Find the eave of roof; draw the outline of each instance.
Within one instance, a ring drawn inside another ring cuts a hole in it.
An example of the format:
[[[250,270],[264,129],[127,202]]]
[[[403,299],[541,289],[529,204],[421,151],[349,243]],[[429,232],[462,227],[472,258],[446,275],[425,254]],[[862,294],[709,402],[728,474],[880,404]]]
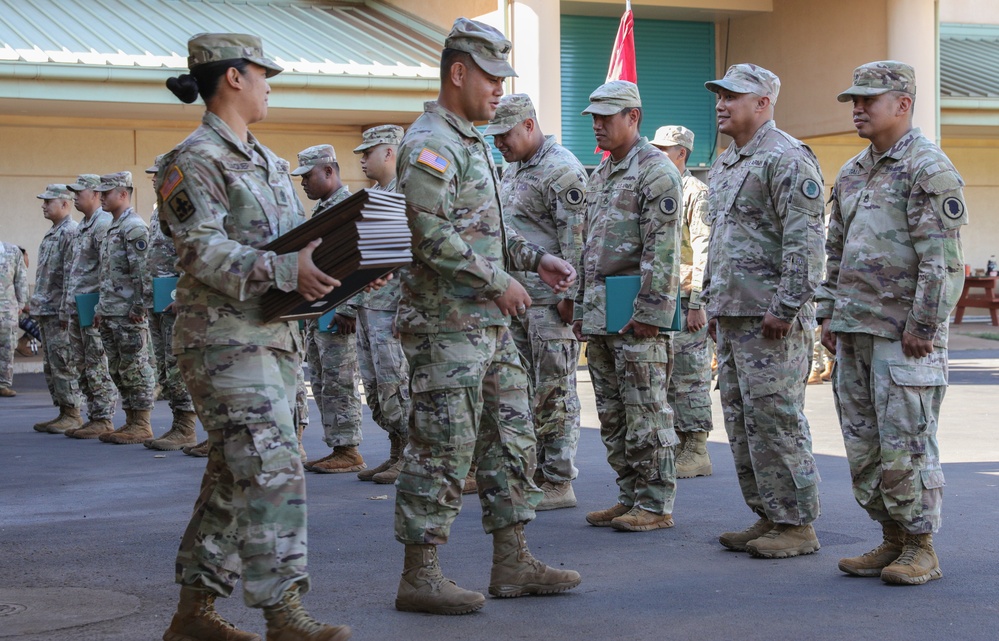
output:
[[[999,76],[996,72],[999,67],[999,25],[972,25],[945,23],[940,26],[940,101],[942,109],[999,109]]]

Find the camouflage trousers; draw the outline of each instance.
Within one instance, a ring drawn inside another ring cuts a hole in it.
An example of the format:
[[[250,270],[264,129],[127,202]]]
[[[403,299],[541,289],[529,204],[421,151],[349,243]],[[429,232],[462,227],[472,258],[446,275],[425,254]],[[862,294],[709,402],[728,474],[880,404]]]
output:
[[[812,371],[823,372],[827,364],[831,359],[828,351],[821,343],[821,336],[822,328],[820,326],[815,329],[815,334],[813,346],[812,367]]]
[[[580,421],[580,404],[576,389],[576,370],[579,358],[579,345],[570,326],[562,322],[555,305],[537,305],[528,309],[526,313],[513,319],[510,329],[529,376],[533,405],[538,464],[546,480],[556,483],[570,481],[578,475],[574,462],[579,439]]]
[[[17,346],[17,333],[18,321],[16,317],[10,317],[0,316],[0,388],[8,388],[12,386],[13,382],[13,367],[15,351]]]
[[[176,411],[193,412],[194,408],[190,394],[180,375],[176,355],[172,353],[173,332],[176,316],[171,313],[151,313],[149,318],[150,330],[155,357],[155,368],[157,381],[162,388],[164,397],[168,400],[171,410]]]
[[[669,381],[668,401],[673,411],[677,431],[686,433],[697,432],[710,432],[713,426],[712,420],[710,390],[711,376],[711,358],[707,330],[706,326],[696,333],[691,333],[687,330],[686,319],[688,310],[689,298],[681,298],[681,330],[672,335],[674,353],[672,374]]]
[[[357,310],[357,346],[360,376],[364,386],[366,401],[375,422],[390,435],[397,435],[405,439],[408,434],[410,404],[408,365],[399,339],[393,336],[392,328],[395,311],[373,310],[362,307]]]
[[[149,360],[149,330],[147,320],[135,324],[128,316],[103,316],[99,328],[107,357],[110,375],[121,396],[123,409],[140,410],[150,410],[154,407],[155,383],[155,375]]]
[[[192,396],[199,417],[209,436],[209,457],[192,517],[182,538],[176,561],[176,583],[191,586],[204,586],[222,597],[230,596],[238,579],[243,578],[243,598],[250,608],[276,605],[284,591],[297,582],[308,590],[306,485],[292,417],[299,357],[296,353],[255,346],[210,346],[204,349],[187,349],[178,356],[178,366]]]
[[[305,384],[304,371],[300,364],[296,377],[296,386],[295,405],[294,412],[296,425],[308,426],[309,422],[308,395],[308,391]]]
[[[748,506],[758,515],[776,523],[800,525],[814,521],[820,514],[818,483],[820,479],[813,455],[809,425],[803,411],[806,383],[812,349],[812,330],[804,328],[799,320],[795,320],[787,337],[782,340],[763,338],[761,317],[718,317],[718,380],[726,428],[743,497]]]
[[[319,332],[316,319],[307,322],[307,354],[313,395],[319,409],[324,431],[324,442],[330,447],[359,445],[362,439],[361,426],[362,415],[360,394],[358,388],[358,364],[356,336],[352,334],[341,334],[329,332]]]
[[[80,372],[79,385],[87,404],[87,415],[90,420],[113,419],[118,399],[118,391],[111,377],[107,357],[99,329],[92,326],[80,327],[79,316],[74,314],[70,317],[68,330],[73,358]]]
[[[594,390],[602,440],[606,448],[608,462],[617,475],[618,501],[627,506],[635,506],[657,514],[672,513],[676,491],[675,448],[679,441],[674,429],[674,414],[667,401],[667,391],[672,367],[671,342],[668,335],[662,334],[652,338],[640,339],[631,334],[616,335],[590,335],[587,348],[587,364]]]
[[[44,315],[34,317],[38,322],[42,336],[43,360],[43,371],[53,404],[59,407],[80,407],[82,400],[79,387],[79,372],[72,357],[68,330],[63,329],[57,315]]]
[[[940,527],[944,481],[937,438],[939,412],[946,389],[948,373],[948,354],[945,348],[936,347],[932,353],[920,359],[904,356],[900,341],[864,334],[839,334],[837,344],[837,367],[832,383],[851,473],[854,496],[872,519],[883,522],[893,521],[911,534],[935,533]]]
[[[528,395],[528,380],[509,329],[503,325],[462,332],[430,334],[402,334],[401,340],[411,371],[412,410],[408,445],[404,453],[404,464],[396,486],[395,532],[397,540],[406,544],[447,544],[452,523],[462,506],[461,486],[474,458],[477,464],[476,478],[484,528],[487,533],[535,518],[535,508],[544,495],[532,481],[536,465],[536,444]]]

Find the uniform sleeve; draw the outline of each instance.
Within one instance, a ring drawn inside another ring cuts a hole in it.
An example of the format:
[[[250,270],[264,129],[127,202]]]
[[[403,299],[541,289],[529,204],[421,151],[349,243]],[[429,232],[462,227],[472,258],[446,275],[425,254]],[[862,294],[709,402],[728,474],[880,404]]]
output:
[[[660,327],[671,327],[676,308],[679,286],[679,272],[681,243],[680,232],[682,205],[682,190],[679,174],[675,171],[656,174],[649,183],[641,188],[639,219],[639,231],[642,243],[640,263],[641,279],[640,289],[635,301],[633,319],[639,322]],[[661,162],[670,163],[664,155]]]
[[[582,273],[583,224],[586,211],[585,186],[586,176],[581,168],[567,167],[563,174],[552,182],[552,187],[547,195],[548,203],[548,211],[553,212],[557,239],[561,256],[574,267],[578,275]],[[566,299],[575,299],[579,281],[560,296]]]
[[[13,279],[14,283],[15,297],[17,301],[19,310],[23,308],[28,302],[27,268],[25,266],[22,258],[19,254],[15,256],[14,275]]]
[[[844,222],[839,197],[838,185],[834,185],[830,199],[830,213],[827,238],[825,246],[826,255],[825,270],[826,276],[824,282],[815,290],[816,312],[817,320],[831,319],[833,315],[838,286],[838,282],[844,244]]]
[[[708,252],[708,245],[710,233],[709,212],[707,193],[706,189],[699,189],[692,197],[689,211],[684,212],[687,221],[690,237],[690,242],[693,254],[692,259],[691,288],[689,304],[691,309],[701,309],[701,295]]]
[[[149,231],[147,225],[137,225],[128,230],[125,236],[125,253],[129,266],[129,271],[133,296],[131,313],[138,315],[144,314],[146,309],[153,307],[152,296],[152,280],[149,272],[148,263]]]
[[[243,244],[229,237],[224,225],[229,206],[224,177],[220,169],[212,164],[181,155],[157,176],[158,205],[162,221],[167,224],[177,249],[179,268],[204,284],[228,296],[243,301],[260,295],[272,288],[287,292],[297,289],[298,258],[296,253],[280,255]]]

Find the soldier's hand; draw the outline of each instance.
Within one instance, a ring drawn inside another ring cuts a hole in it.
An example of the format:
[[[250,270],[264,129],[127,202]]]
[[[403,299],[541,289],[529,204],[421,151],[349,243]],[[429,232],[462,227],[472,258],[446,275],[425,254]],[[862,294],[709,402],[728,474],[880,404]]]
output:
[[[364,291],[368,292],[379,289],[383,287],[388,284],[388,282],[394,278],[393,274],[390,273],[384,277],[376,279],[368,284],[364,289]]]
[[[346,334],[354,334],[356,331],[356,318],[346,316],[336,313],[332,322],[332,324],[336,326],[337,330],[336,333],[341,335]]]
[[[835,355],[836,354],[837,340],[837,335],[829,330],[831,319],[823,319],[821,325],[821,344],[831,353]]]
[[[562,299],[557,303],[556,308],[562,322],[568,325],[573,324],[574,306],[574,301],[569,299]]]
[[[94,328],[98,328],[101,324],[102,316],[98,314],[95,314],[92,321],[92,325]]]
[[[915,336],[904,330],[902,337],[902,349],[905,356],[916,358],[921,358],[927,356],[935,350],[931,339],[922,339]]]
[[[573,332],[579,342],[587,342],[587,336],[582,333],[582,320],[577,320],[572,323]]]
[[[762,324],[762,329],[763,337],[769,339],[774,339],[783,340],[790,332],[791,328],[791,324],[784,321],[774,316],[768,311],[765,315]]]
[[[543,281],[556,293],[560,293],[565,291],[575,282],[577,274],[572,265],[566,261],[551,254],[545,254],[540,261],[537,272]]]
[[[689,309],[686,317],[687,331],[691,333],[698,333],[707,323],[707,319],[705,311],[702,309]]]
[[[399,339],[400,335],[397,324],[397,318],[393,317],[391,325],[391,333],[394,338]]]
[[[323,297],[341,285],[340,281],[326,274],[317,268],[312,259],[313,252],[321,243],[323,239],[319,238],[309,243],[305,248],[298,252],[298,280],[297,291],[308,301],[313,301]]]
[[[625,334],[632,330],[636,338],[649,338],[657,336],[659,333],[659,327],[637,321],[633,318],[617,333],[621,334]]]
[[[713,342],[717,343],[717,327],[718,323],[717,318],[711,318],[708,322],[708,334]]]
[[[67,320],[61,320],[59,321],[60,329],[64,330],[68,330],[68,328],[69,324]]]
[[[172,302],[164,308],[162,312],[162,313],[167,314],[174,314],[175,302]]]
[[[531,298],[522,285],[516,280],[511,278],[510,283],[506,291],[494,300],[503,314],[509,316],[514,316],[524,314],[531,305]]]
[[[128,316],[131,322],[136,323],[141,323],[145,318],[144,314],[140,314],[129,312]]]

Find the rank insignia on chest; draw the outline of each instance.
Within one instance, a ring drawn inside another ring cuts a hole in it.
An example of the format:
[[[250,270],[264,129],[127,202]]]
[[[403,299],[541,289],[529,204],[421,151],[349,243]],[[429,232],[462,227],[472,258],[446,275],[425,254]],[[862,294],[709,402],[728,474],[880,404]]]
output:
[[[809,178],[804,181],[801,188],[803,194],[809,199],[816,199],[821,193],[821,188],[817,181]]]
[[[184,222],[192,216],[195,210],[194,206],[190,201],[186,191],[182,189],[170,198],[167,204],[174,212],[180,222]]]
[[[961,218],[964,212],[964,203],[959,199],[955,197],[948,197],[943,202],[942,207],[944,215],[951,219],[956,220]]]
[[[584,197],[582,190],[578,188],[570,188],[566,193],[566,202],[571,205],[578,205],[583,201]]]
[[[677,212],[678,206],[677,200],[671,197],[666,197],[660,200],[659,207],[662,213],[666,215],[671,215]]]
[[[180,183],[184,177],[178,166],[174,165],[164,178],[159,190],[161,198],[165,200],[171,195],[173,191]]]
[[[417,162],[425,165],[443,174],[448,168],[451,162],[428,148],[423,148],[420,153],[417,159]]]

